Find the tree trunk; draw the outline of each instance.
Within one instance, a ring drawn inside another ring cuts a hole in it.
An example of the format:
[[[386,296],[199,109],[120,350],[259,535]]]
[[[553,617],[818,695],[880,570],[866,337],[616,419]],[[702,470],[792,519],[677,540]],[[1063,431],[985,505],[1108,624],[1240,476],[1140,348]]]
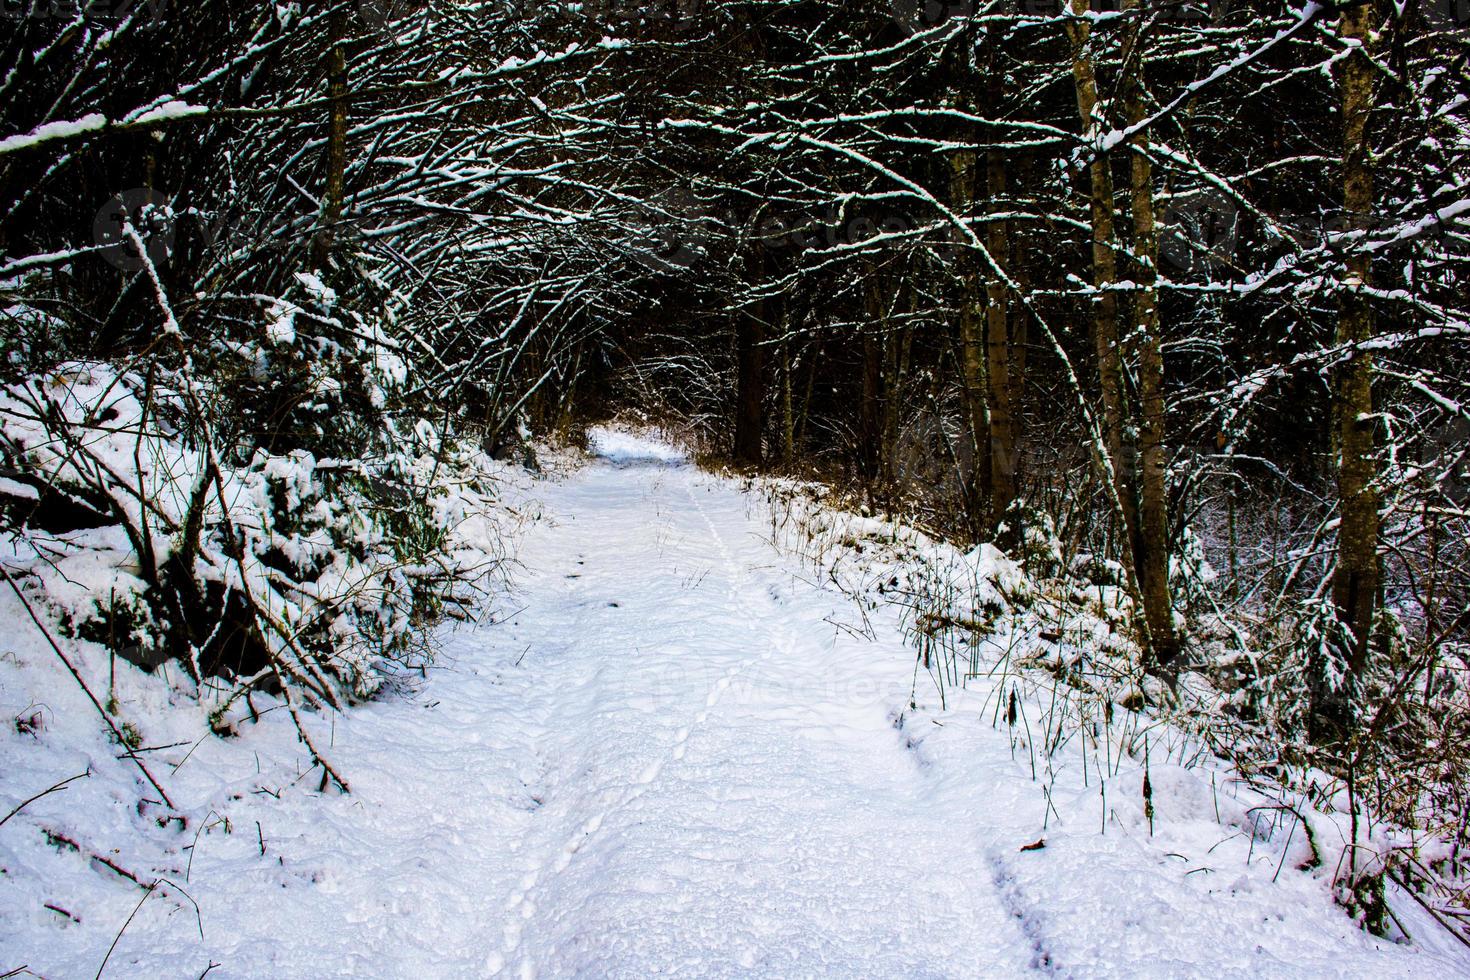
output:
[[[1331,588],[1339,620],[1351,634],[1342,653],[1348,665],[1344,688],[1334,691],[1319,679],[1314,688],[1314,738],[1320,745],[1341,740],[1350,732],[1352,695],[1366,673],[1378,590],[1379,495],[1376,486],[1372,391],[1374,367],[1371,355],[1363,349],[1350,352],[1333,373],[1334,422],[1339,452],[1338,477],[1340,518],[1337,563]],[[1351,229],[1365,228],[1373,212],[1374,180],[1368,136],[1375,71],[1368,56],[1376,7],[1371,3],[1346,9],[1341,16],[1341,36],[1361,46],[1344,61],[1340,80],[1344,132],[1343,155],[1344,207]],[[1341,345],[1362,345],[1375,335],[1375,314],[1362,290],[1372,284],[1371,256],[1357,249],[1347,256],[1340,298],[1336,341]]]
[[[1140,451],[1140,520],[1135,557],[1156,668],[1168,669],[1179,654],[1181,643],[1175,624],[1169,577],[1167,481],[1164,440],[1166,416],[1161,330],[1156,289],[1158,252],[1147,129],[1131,137],[1131,193],[1135,259],[1134,332],[1140,347],[1139,376],[1141,407],[1139,431]],[[1130,127],[1145,118],[1143,53],[1141,49],[1142,19],[1139,0],[1126,0],[1125,9],[1134,10],[1125,53],[1124,87],[1127,116]]]
[[[733,455],[737,463],[759,467],[762,461],[762,439],[764,427],[765,386],[764,371],[764,325],[760,317],[762,311],[759,303],[754,311],[737,313],[736,329],[737,367],[737,397]]]
[[[882,406],[883,410],[883,432],[880,477],[886,489],[891,495],[898,482],[898,450],[901,430],[903,393],[911,347],[912,331],[905,326],[885,330],[885,350]]]
[[[1125,386],[1121,340],[1118,331],[1117,284],[1114,192],[1109,154],[1095,143],[1102,128],[1096,77],[1090,47],[1089,0],[1072,0],[1072,9],[1077,18],[1066,25],[1073,49],[1073,72],[1077,102],[1085,139],[1094,146],[1094,155],[1089,167],[1093,269],[1094,273],[1093,328],[1102,403],[1103,448],[1109,458],[1103,461],[1110,474],[1126,540],[1122,552],[1130,589],[1145,613],[1140,627],[1145,655],[1152,663],[1156,655],[1151,629],[1158,614],[1156,597],[1151,616],[1148,595],[1142,584],[1143,570],[1140,559],[1146,552],[1140,508],[1140,464],[1131,409]]]
[[[342,219],[345,196],[346,145],[348,128],[348,74],[344,14],[338,11],[329,18],[330,45],[327,55],[328,93],[330,101],[328,145],[325,187],[317,232],[313,242],[313,259],[318,268],[326,268],[336,242],[338,227]]]
[[[861,476],[870,485],[880,477],[883,429],[882,393],[884,345],[887,329],[882,289],[875,272],[869,270],[870,279],[866,299],[868,321],[861,333],[861,348],[862,358],[857,457]]]
[[[1107,152],[1097,152],[1089,167],[1093,278],[1096,291],[1093,298],[1093,330],[1103,407],[1104,442],[1111,459],[1114,483],[1128,534],[1132,538],[1138,525],[1137,502],[1132,490],[1136,468],[1131,443],[1127,436],[1129,421],[1124,389],[1122,353],[1117,328],[1116,271],[1113,182]],[[1067,25],[1073,46],[1073,76],[1084,136],[1094,139],[1099,131],[1097,84],[1090,51],[1089,0],[1072,0],[1072,10],[1079,19]]]
[[[1016,447],[1013,423],[1013,397],[1007,287],[997,278],[992,277],[987,290],[986,367],[990,432],[989,531],[993,537],[1006,520],[1009,510],[1017,495]],[[1005,158],[1000,151],[992,150],[987,153],[987,185],[992,208],[1008,194]],[[992,220],[987,227],[987,248],[996,263],[1004,268],[1009,265],[1009,228],[1007,222]]]
[[[788,470],[794,465],[795,455],[795,435],[796,427],[793,402],[793,377],[794,363],[791,350],[792,342],[789,330],[789,325],[783,316],[783,335],[781,344],[782,364],[782,385],[781,389],[782,417],[782,463]]]
[[[965,251],[959,258],[962,286],[959,301],[959,325],[958,350],[968,438],[972,453],[969,474],[963,474],[967,515],[972,535],[977,541],[985,536],[992,486],[990,415],[986,389],[985,294],[976,258]],[[950,197],[952,210],[962,217],[970,214],[976,197],[978,155],[965,149],[952,155],[950,161]]]
[[[1024,421],[1024,402],[1026,387],[1030,317],[1022,312],[1010,318],[1010,366],[1009,387],[1012,399],[1010,409],[1011,442],[1013,447],[1016,491],[1019,497],[1021,490],[1022,465],[1026,449],[1026,433]],[[1009,228],[1011,251],[1011,278],[1022,295],[1030,291],[1032,256],[1028,253],[1028,243],[1033,233],[1022,224]],[[1034,157],[1024,151],[1016,162],[1014,187],[1018,188],[1017,196],[1028,193],[1034,176]],[[1024,529],[1016,528],[1017,535]]]

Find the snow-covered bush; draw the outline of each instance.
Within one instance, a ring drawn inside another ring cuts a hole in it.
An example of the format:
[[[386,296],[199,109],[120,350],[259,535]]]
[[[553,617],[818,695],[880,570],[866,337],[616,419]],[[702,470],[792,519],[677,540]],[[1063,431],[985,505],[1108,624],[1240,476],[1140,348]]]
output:
[[[196,683],[226,677],[239,694],[261,685],[333,707],[372,694],[380,681],[375,663],[415,661],[426,653],[426,629],[448,608],[464,604],[499,562],[494,535],[472,518],[495,504],[479,454],[464,449],[439,425],[415,417],[401,392],[409,369],[379,320],[341,307],[336,293],[314,274],[300,274],[286,295],[258,304],[259,326],[244,330],[225,325],[191,345],[168,333],[150,348],[106,360],[69,358],[68,324],[23,305],[12,307],[3,341],[6,376],[0,392],[0,515],[15,558],[8,566],[17,585],[69,633],[109,644],[119,655],[150,668],[177,659]]]

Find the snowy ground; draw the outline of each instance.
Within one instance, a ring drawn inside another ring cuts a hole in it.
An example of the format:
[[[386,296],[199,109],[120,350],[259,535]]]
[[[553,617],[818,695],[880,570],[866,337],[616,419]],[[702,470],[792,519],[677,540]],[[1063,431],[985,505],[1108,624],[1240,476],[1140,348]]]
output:
[[[601,460],[535,489],[545,513],[523,542],[518,594],[500,610],[504,621],[450,632],[439,668],[367,706],[311,723],[354,792],[319,797],[283,711],[270,712],[231,741],[203,738],[203,712],[159,679],[122,671],[120,709],[155,750],[143,755],[190,821],[158,827],[159,807],[135,807],[140,785],[49,651],[15,621],[0,639],[0,811],[91,765],[94,775],[30,805],[0,828],[0,977],[21,966],[46,977],[93,976],[130,912],[144,901],[108,959],[108,976],[210,977],[431,976],[986,976],[1446,976],[1470,969],[1448,940],[1415,919],[1406,923],[1423,946],[1393,945],[1362,934],[1330,904],[1322,878],[1293,870],[1292,842],[1241,832],[1245,805],[1210,772],[1154,764],[1156,832],[1150,837],[1129,767],[1105,787],[1065,774],[1042,792],[1025,747],[980,712],[980,688],[937,711],[894,624],[878,612],[866,637],[850,599],[805,581],[810,572],[766,543],[755,502],[730,482],[695,471],[665,447],[604,433]],[[94,649],[77,651],[85,674],[105,691],[107,661]],[[150,896],[97,858],[162,885]]]

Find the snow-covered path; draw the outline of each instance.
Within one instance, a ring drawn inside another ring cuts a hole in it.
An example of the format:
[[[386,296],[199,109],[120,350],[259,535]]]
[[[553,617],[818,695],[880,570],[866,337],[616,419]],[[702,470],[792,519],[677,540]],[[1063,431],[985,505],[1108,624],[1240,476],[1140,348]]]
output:
[[[562,975],[731,973],[929,976],[1024,972],[1036,957],[995,887],[984,853],[963,843],[887,712],[895,693],[855,666],[840,629],[822,624],[837,598],[769,568],[774,552],[756,536],[736,491],[684,468],[658,469],[637,463],[588,471],[559,496],[567,521],[528,543],[525,624],[518,637],[529,646],[522,668],[536,674],[536,699],[527,705],[543,764],[539,805],[515,860],[522,875],[503,902],[506,924],[487,962]],[[886,651],[894,667],[909,660],[898,648]]]
[[[868,631],[849,598],[804,580],[808,570],[770,545],[754,497],[636,440],[608,436],[605,457],[533,490],[545,513],[522,541],[517,590],[496,623],[454,630],[429,677],[343,715],[311,717],[314,736],[353,785],[349,796],[306,793],[301,751],[283,711],[264,715],[237,740],[197,739],[203,716],[157,678],[131,674],[119,689],[125,715],[142,720],[152,759],[190,820],[184,835],[139,819],[131,776],[57,680],[38,644],[17,660],[20,684],[0,684],[7,711],[45,699],[60,721],[40,739],[8,735],[6,791],[18,799],[90,764],[98,775],[32,805],[0,835],[0,971],[24,964],[40,976],[91,976],[130,912],[137,911],[107,962],[110,976],[286,977],[1008,977],[1032,973],[1068,976],[1433,976],[1464,966],[1451,950],[1396,946],[1362,934],[1330,904],[1321,881],[1288,869],[1280,847],[1239,831],[1246,812],[1201,776],[1154,764],[1160,829],[1150,837],[1128,771],[1109,780],[1107,833],[1100,833],[1098,787],[1063,758],[1048,799],[1009,734],[982,721],[978,700],[934,711],[924,677],[915,696],[913,654],[881,612]],[[186,888],[201,912],[166,892],[150,900],[84,856],[97,852]],[[55,832],[81,844],[78,852],[45,844]],[[158,851],[139,853],[141,831]]]

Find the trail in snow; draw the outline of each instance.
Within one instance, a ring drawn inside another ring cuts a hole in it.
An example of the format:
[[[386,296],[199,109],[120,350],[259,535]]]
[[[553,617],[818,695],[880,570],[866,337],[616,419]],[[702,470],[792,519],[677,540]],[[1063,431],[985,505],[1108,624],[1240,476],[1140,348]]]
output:
[[[848,682],[839,632],[821,621],[834,610],[833,597],[752,569],[773,560],[732,490],[682,468],[651,468],[638,461],[585,474],[558,502],[570,519],[542,542],[528,542],[528,561],[540,567],[525,589],[551,599],[521,635],[533,652],[526,663],[547,695],[539,713],[549,733],[562,727],[553,762],[569,795],[543,807],[517,857],[526,870],[507,904],[504,942],[487,963],[525,973],[646,975],[664,972],[933,976],[1025,971],[1032,954],[992,885],[983,854],[953,846],[953,821],[926,799],[915,761],[886,712],[896,691]],[[565,709],[566,691],[592,690],[575,711]],[[534,658],[538,644],[560,650],[554,657]]]
[[[299,754],[280,711],[233,743],[205,740],[170,779],[170,792],[194,814],[195,843],[156,856],[154,870],[184,882],[202,909],[202,939],[190,909],[160,899],[144,905],[112,956],[108,975],[191,975],[216,962],[212,976],[806,977],[1177,976],[1199,974],[1442,976],[1449,958],[1366,938],[1328,904],[1319,884],[1293,872],[1270,885],[1275,859],[1213,824],[1148,841],[1124,820],[1103,837],[1092,815],[1049,830],[1045,850],[1019,850],[1040,835],[1047,803],[1008,739],[966,709],[912,712],[913,658],[890,622],[875,621],[876,641],[833,624],[856,618],[849,599],[804,581],[801,567],[772,548],[737,485],[685,466],[671,450],[604,433],[601,460],[539,490],[548,516],[525,537],[514,617],[449,635],[442,666],[414,689],[318,723],[354,793],[325,799],[291,788],[285,770]],[[26,963],[43,976],[90,975],[137,896],[124,882],[100,891],[81,858],[23,849],[0,835],[0,856],[19,886],[0,899],[0,969]],[[103,848],[133,821],[123,790],[95,784],[70,800],[46,799],[4,829],[61,827]],[[1059,811],[1095,813],[1095,790],[1078,785]],[[158,696],[149,678],[129,689],[135,713]],[[39,907],[48,896],[82,921],[63,925]]]

